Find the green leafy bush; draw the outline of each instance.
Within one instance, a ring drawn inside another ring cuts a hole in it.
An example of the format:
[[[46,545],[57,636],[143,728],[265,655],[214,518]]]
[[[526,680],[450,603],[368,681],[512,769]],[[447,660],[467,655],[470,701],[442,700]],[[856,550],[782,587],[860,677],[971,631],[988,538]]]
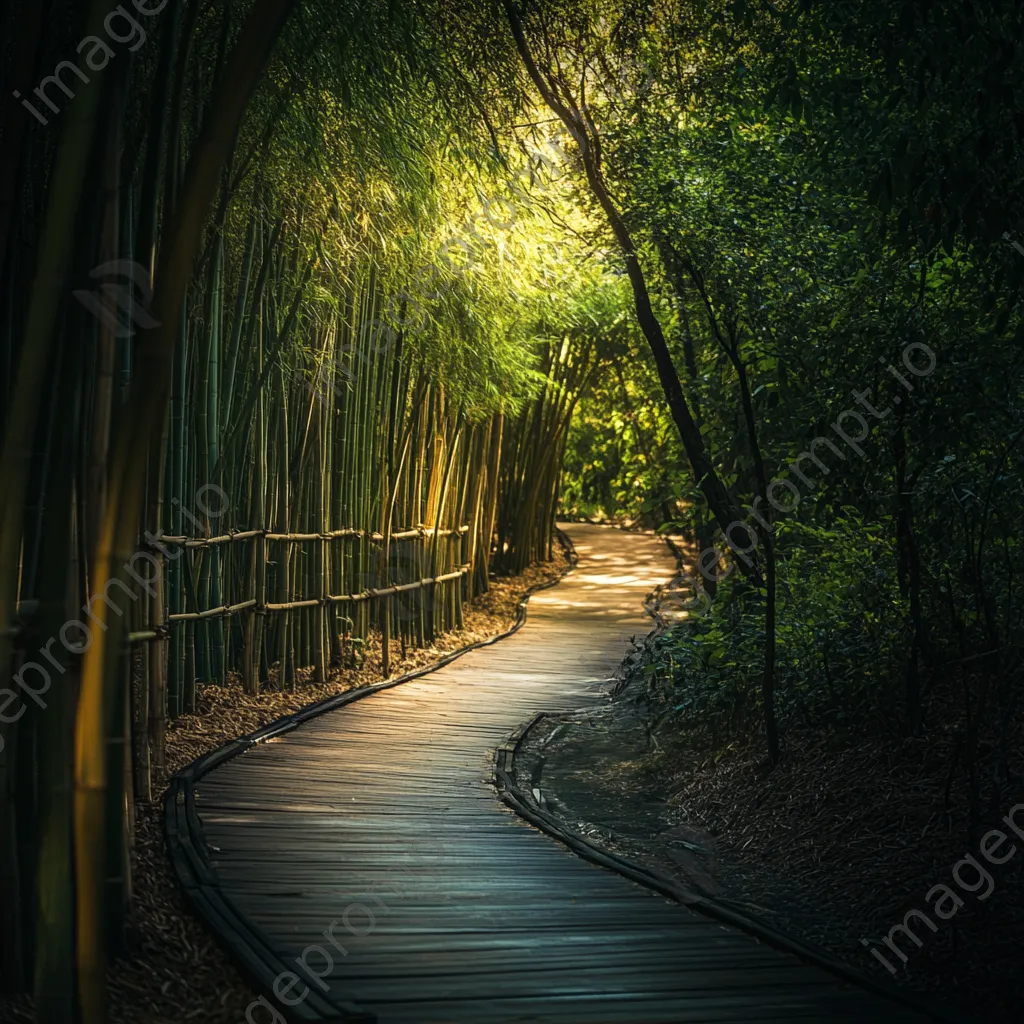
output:
[[[776,527],[779,558],[776,688],[780,724],[798,723],[842,734],[855,722],[893,710],[907,642],[905,611],[895,584],[895,553],[892,543],[876,525],[863,523],[852,509],[846,508],[843,517],[828,527],[781,523]],[[759,729],[764,640],[763,597],[734,575],[721,582],[708,615],[683,622],[652,642],[642,659],[645,693],[659,721],[704,733],[714,747]]]

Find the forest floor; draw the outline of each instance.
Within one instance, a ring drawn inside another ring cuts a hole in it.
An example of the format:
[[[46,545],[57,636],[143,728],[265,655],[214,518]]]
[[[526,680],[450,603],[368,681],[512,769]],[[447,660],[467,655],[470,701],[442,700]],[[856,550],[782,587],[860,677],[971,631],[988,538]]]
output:
[[[953,730],[910,740],[883,725],[855,744],[840,745],[812,732],[788,731],[782,763],[766,775],[762,743],[736,744],[727,751],[699,752],[689,736],[648,733],[643,702],[633,700],[643,683],[633,679],[620,696],[601,708],[542,721],[529,735],[517,760],[517,777],[572,829],[605,848],[704,891],[781,930],[827,950],[861,971],[926,994],[934,1001],[997,1022],[1019,1021],[1024,995],[1021,949],[1024,945],[1024,844],[1001,819],[1024,798],[1024,729],[1018,721],[1010,745],[1019,755],[1010,768],[1015,781],[981,813],[977,835],[1001,828],[1022,852],[999,867],[988,863],[968,836],[968,781],[962,768],[951,773],[957,739]],[[897,933],[895,940],[908,958],[905,965],[880,941],[912,908],[926,913],[938,927],[934,934],[918,919],[911,920],[922,946]],[[943,903],[948,920],[938,919],[924,894],[940,883],[948,886],[964,904]],[[929,720],[956,721],[955,695],[932,694]],[[959,868],[963,889],[953,881],[954,866],[969,854],[989,872],[986,882],[968,862]],[[895,976],[860,941],[863,937],[888,957]],[[680,837],[707,848],[707,855],[687,854]],[[996,855],[1005,856],[1011,847],[1004,843]],[[1015,820],[1024,829],[1024,807]]]
[[[197,713],[182,716],[168,726],[164,769],[153,778],[154,803],[138,807],[134,864],[135,911],[129,944],[132,954],[116,962],[109,973],[112,1024],[178,1024],[190,1020],[205,1024],[243,1024],[247,1008],[257,995],[188,906],[172,874],[164,845],[161,795],[170,777],[200,756],[285,715],[330,696],[381,680],[380,635],[369,637],[365,662],[359,669],[332,670],[328,683],[317,685],[308,681],[312,670],[301,670],[295,691],[270,690],[254,696],[244,693],[237,678],[229,679],[228,684],[197,687]],[[443,655],[506,631],[513,624],[521,597],[532,586],[558,578],[568,564],[559,550],[554,562],[537,565],[514,578],[492,578],[489,591],[464,607],[464,629],[443,634],[428,649],[408,649],[403,660],[398,642],[391,644],[391,678],[439,660]],[[29,1024],[34,1020],[30,999],[0,1004],[0,1020]]]

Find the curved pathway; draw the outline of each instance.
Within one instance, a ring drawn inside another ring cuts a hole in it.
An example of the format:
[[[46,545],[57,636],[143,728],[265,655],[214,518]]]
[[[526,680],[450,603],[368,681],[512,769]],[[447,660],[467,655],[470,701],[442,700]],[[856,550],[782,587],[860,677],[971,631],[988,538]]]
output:
[[[659,539],[599,527],[567,526],[580,558],[578,568],[560,584],[531,598],[528,622],[515,636],[468,654],[432,674],[373,694],[237,756],[200,779],[196,794],[214,887],[285,972],[276,979],[278,1001],[293,1019],[344,1019],[354,1005],[387,1024],[471,1024],[524,1022],[828,1022],[923,1021],[927,1018],[876,997],[578,858],[501,806],[492,785],[494,751],[516,727],[541,710],[568,710],[597,700],[630,635],[648,631],[643,598],[673,572],[673,560]],[[282,1019],[262,1007],[251,1011],[253,1024]]]

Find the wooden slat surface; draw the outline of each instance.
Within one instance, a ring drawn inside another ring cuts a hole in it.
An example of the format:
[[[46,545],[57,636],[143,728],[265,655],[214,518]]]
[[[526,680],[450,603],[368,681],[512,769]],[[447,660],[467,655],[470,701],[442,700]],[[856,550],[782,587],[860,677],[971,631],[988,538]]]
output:
[[[494,646],[474,651],[437,672],[329,712],[212,770],[197,785],[196,803],[220,893],[279,959],[290,966],[310,943],[332,952],[332,968],[313,950],[307,960],[324,980],[312,990],[332,1005],[357,1004],[388,1024],[571,1022],[909,1022],[929,1019],[675,904],[620,876],[581,860],[501,806],[492,785],[494,751],[515,728],[538,712],[567,710],[595,702],[629,634],[643,635],[651,625],[642,608],[645,595],[672,575],[673,560],[657,538],[574,524],[567,529],[581,557],[577,570],[556,587],[534,595],[524,629]],[[443,853],[431,874],[421,869],[438,845]],[[344,957],[322,934],[333,922]],[[357,901],[368,908],[348,914],[357,938],[340,921]],[[400,895],[387,887],[389,878],[400,883]],[[370,886],[385,906],[364,893]],[[410,844],[421,842],[419,862]]]

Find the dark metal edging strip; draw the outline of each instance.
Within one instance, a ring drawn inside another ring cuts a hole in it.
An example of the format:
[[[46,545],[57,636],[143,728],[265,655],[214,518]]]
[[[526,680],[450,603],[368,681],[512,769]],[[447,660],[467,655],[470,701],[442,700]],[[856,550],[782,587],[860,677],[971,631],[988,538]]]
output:
[[[863,973],[817,945],[798,939],[751,915],[738,911],[706,894],[696,896],[669,876],[641,866],[604,848],[570,829],[559,819],[540,807],[531,795],[514,784],[515,759],[521,745],[535,726],[549,716],[541,712],[514,731],[496,752],[494,784],[501,800],[519,816],[584,859],[608,869],[718,921],[748,933],[772,947],[791,954],[846,981],[904,1006],[943,1024],[983,1024],[976,1018],[949,1012],[937,1006],[930,1000]],[[664,539],[680,565],[683,553],[670,538]]]
[[[164,833],[172,869],[194,910],[216,936],[236,965],[261,993],[273,1000],[273,983],[281,973],[292,973],[272,948],[267,937],[235,907],[231,900],[221,891],[215,870],[209,858],[201,819],[195,808],[194,787],[205,775],[263,742],[281,736],[314,718],[381,691],[435,672],[471,651],[494,645],[519,631],[526,622],[528,599],[535,593],[555,586],[577,567],[578,557],[569,537],[557,529],[557,537],[570,564],[556,579],[530,587],[518,603],[516,619],[508,631],[451,652],[437,661],[392,680],[371,684],[315,702],[199,757],[172,777],[164,796]],[[274,1001],[280,1012],[293,1024],[376,1024],[376,1016],[352,1003],[336,1000],[328,1001],[312,991],[299,1007],[283,1006]]]

